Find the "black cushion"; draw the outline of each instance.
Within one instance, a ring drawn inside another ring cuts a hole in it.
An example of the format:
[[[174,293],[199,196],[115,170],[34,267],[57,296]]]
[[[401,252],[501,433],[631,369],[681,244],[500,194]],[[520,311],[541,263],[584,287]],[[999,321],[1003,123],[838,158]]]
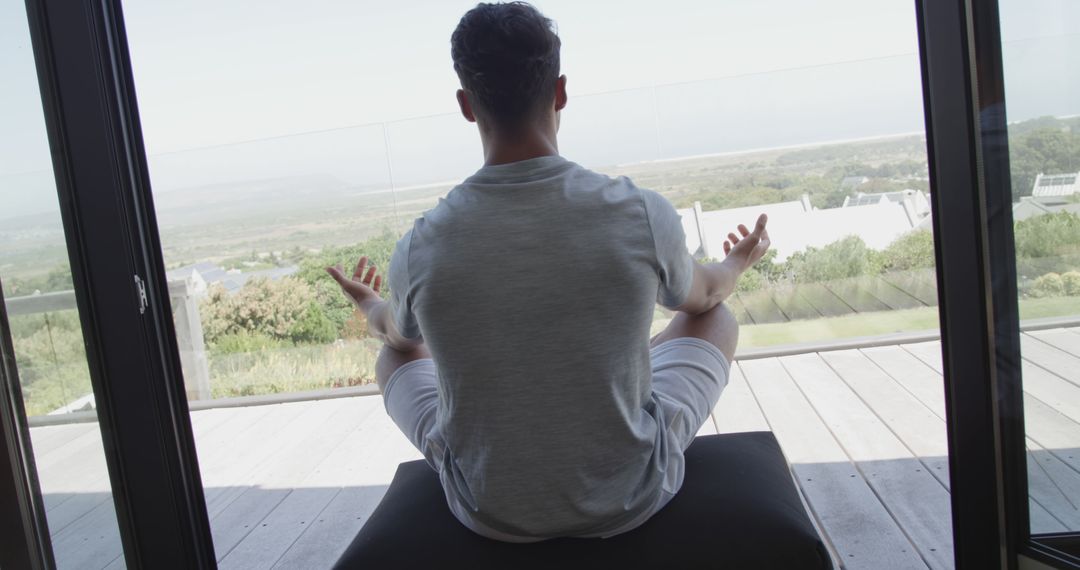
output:
[[[402,463],[381,503],[338,561],[336,568],[361,569],[464,568],[476,569],[575,568],[763,568],[804,569],[831,568],[831,561],[803,506],[778,443],[770,431],[698,437],[686,452],[686,472],[683,487],[667,505],[639,528],[607,539],[560,538],[537,543],[513,544],[480,537],[459,523],[449,511],[436,473],[423,461]]]

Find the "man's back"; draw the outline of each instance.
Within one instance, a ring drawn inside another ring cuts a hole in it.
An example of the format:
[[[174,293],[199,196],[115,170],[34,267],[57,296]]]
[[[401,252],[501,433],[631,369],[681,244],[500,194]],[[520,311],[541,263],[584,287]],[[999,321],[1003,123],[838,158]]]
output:
[[[480,169],[419,220],[399,244],[389,272],[397,325],[408,338],[421,332],[437,366],[440,398],[434,430],[424,435],[430,444],[428,458],[440,472],[455,513],[482,528],[515,537],[604,534],[650,513],[664,492],[675,493],[682,478],[681,453],[671,453],[665,429],[669,423],[652,391],[648,333],[658,296],[668,307],[680,304],[689,291],[693,268],[678,219],[671,205],[654,193],[638,189],[625,179],[609,179],[554,155]]]
[[[370,334],[385,343],[376,362],[376,375],[389,415],[440,474],[451,511],[469,528],[492,539],[526,541],[562,536],[610,536],[639,526],[672,499],[683,481],[685,450],[713,408],[726,382],[738,335],[737,321],[721,302],[734,291],[739,276],[763,256],[770,244],[762,215],[752,231],[740,224],[724,243],[725,261],[701,265],[690,259],[679,217],[670,203],[656,193],[638,189],[624,177],[613,181],[560,158],[556,137],[567,98],[565,75],[560,75],[560,43],[552,22],[525,2],[478,4],[463,16],[451,37],[451,56],[462,87],[455,93],[463,118],[478,125],[486,165],[423,216],[399,243],[389,267],[390,300],[380,298],[381,276],[361,256],[350,279],[341,267],[326,268],[366,318]],[[678,311],[663,331],[648,339],[655,302]]]

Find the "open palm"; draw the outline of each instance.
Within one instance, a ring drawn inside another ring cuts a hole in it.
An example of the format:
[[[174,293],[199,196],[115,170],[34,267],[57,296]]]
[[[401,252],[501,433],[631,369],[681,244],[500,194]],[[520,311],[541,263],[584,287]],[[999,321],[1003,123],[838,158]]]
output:
[[[761,214],[758,218],[752,233],[743,223],[737,226],[738,234],[734,232],[728,234],[723,246],[727,259],[736,264],[737,268],[741,271],[748,269],[761,259],[771,246],[771,242],[766,227],[767,221],[767,215]]]

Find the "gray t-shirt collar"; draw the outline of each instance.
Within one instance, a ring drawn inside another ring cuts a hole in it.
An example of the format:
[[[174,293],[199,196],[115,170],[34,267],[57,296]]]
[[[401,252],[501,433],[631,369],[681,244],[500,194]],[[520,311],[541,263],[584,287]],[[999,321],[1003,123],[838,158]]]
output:
[[[485,165],[465,181],[465,183],[482,184],[504,184],[510,182],[527,182],[546,179],[561,174],[567,169],[572,167],[574,163],[558,155],[550,155],[497,165]]]

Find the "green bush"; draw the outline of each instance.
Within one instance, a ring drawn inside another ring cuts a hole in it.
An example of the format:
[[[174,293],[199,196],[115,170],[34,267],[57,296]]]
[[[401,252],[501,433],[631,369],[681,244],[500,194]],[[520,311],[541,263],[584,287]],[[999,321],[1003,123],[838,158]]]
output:
[[[818,282],[859,276],[879,272],[881,268],[880,253],[870,249],[859,236],[848,236],[821,248],[809,247],[805,250],[791,255],[787,261],[787,265],[796,282]]]
[[[293,345],[289,342],[273,338],[265,334],[251,332],[246,330],[220,335],[210,347],[214,354],[229,354],[246,353],[288,347]]]
[[[743,274],[738,281],[736,289],[739,292],[750,292],[760,290],[766,286],[765,278],[758,271],[751,269],[743,273]]]
[[[1063,274],[1061,277],[1065,294],[1071,296],[1080,296],[1080,272],[1074,271],[1070,271]]]
[[[91,384],[77,312],[74,309],[40,314],[13,316],[10,321],[14,350],[18,360],[18,372],[27,414],[31,416],[45,414],[91,392]]]
[[[1061,275],[1054,273],[1048,273],[1037,278],[1032,285],[1030,289],[1031,296],[1040,298],[1047,297],[1062,296],[1065,292],[1064,283]]]
[[[295,342],[329,342],[336,338],[336,330],[323,311],[315,302],[315,291],[306,283],[293,277],[275,281],[256,279],[248,282],[236,294],[230,294],[221,286],[212,286],[207,297],[199,304],[205,339],[208,344],[214,345],[225,336],[241,333],[264,335],[270,338]]]
[[[1080,216],[1066,211],[1029,218],[1016,223],[1014,233],[1015,237],[1016,253],[1019,258],[1043,258],[1080,253]]]
[[[385,299],[389,291],[389,284],[386,278],[389,265],[398,237],[389,231],[377,237],[372,238],[356,245],[332,248],[328,248],[316,255],[306,258],[301,264],[297,277],[309,285],[314,292],[314,299],[329,321],[337,336],[344,338],[362,337],[366,335],[366,327],[359,326],[355,309],[351,302],[346,298],[335,281],[325,271],[326,267],[341,264],[349,274],[361,256],[367,255],[383,278],[380,292]]]
[[[323,343],[332,341],[338,338],[338,330],[326,315],[323,309],[313,298],[308,304],[304,312],[289,330],[289,337],[295,342]]]
[[[935,263],[933,235],[929,230],[917,230],[906,233],[895,240],[881,252],[882,270],[905,270],[929,267],[933,267]]]

